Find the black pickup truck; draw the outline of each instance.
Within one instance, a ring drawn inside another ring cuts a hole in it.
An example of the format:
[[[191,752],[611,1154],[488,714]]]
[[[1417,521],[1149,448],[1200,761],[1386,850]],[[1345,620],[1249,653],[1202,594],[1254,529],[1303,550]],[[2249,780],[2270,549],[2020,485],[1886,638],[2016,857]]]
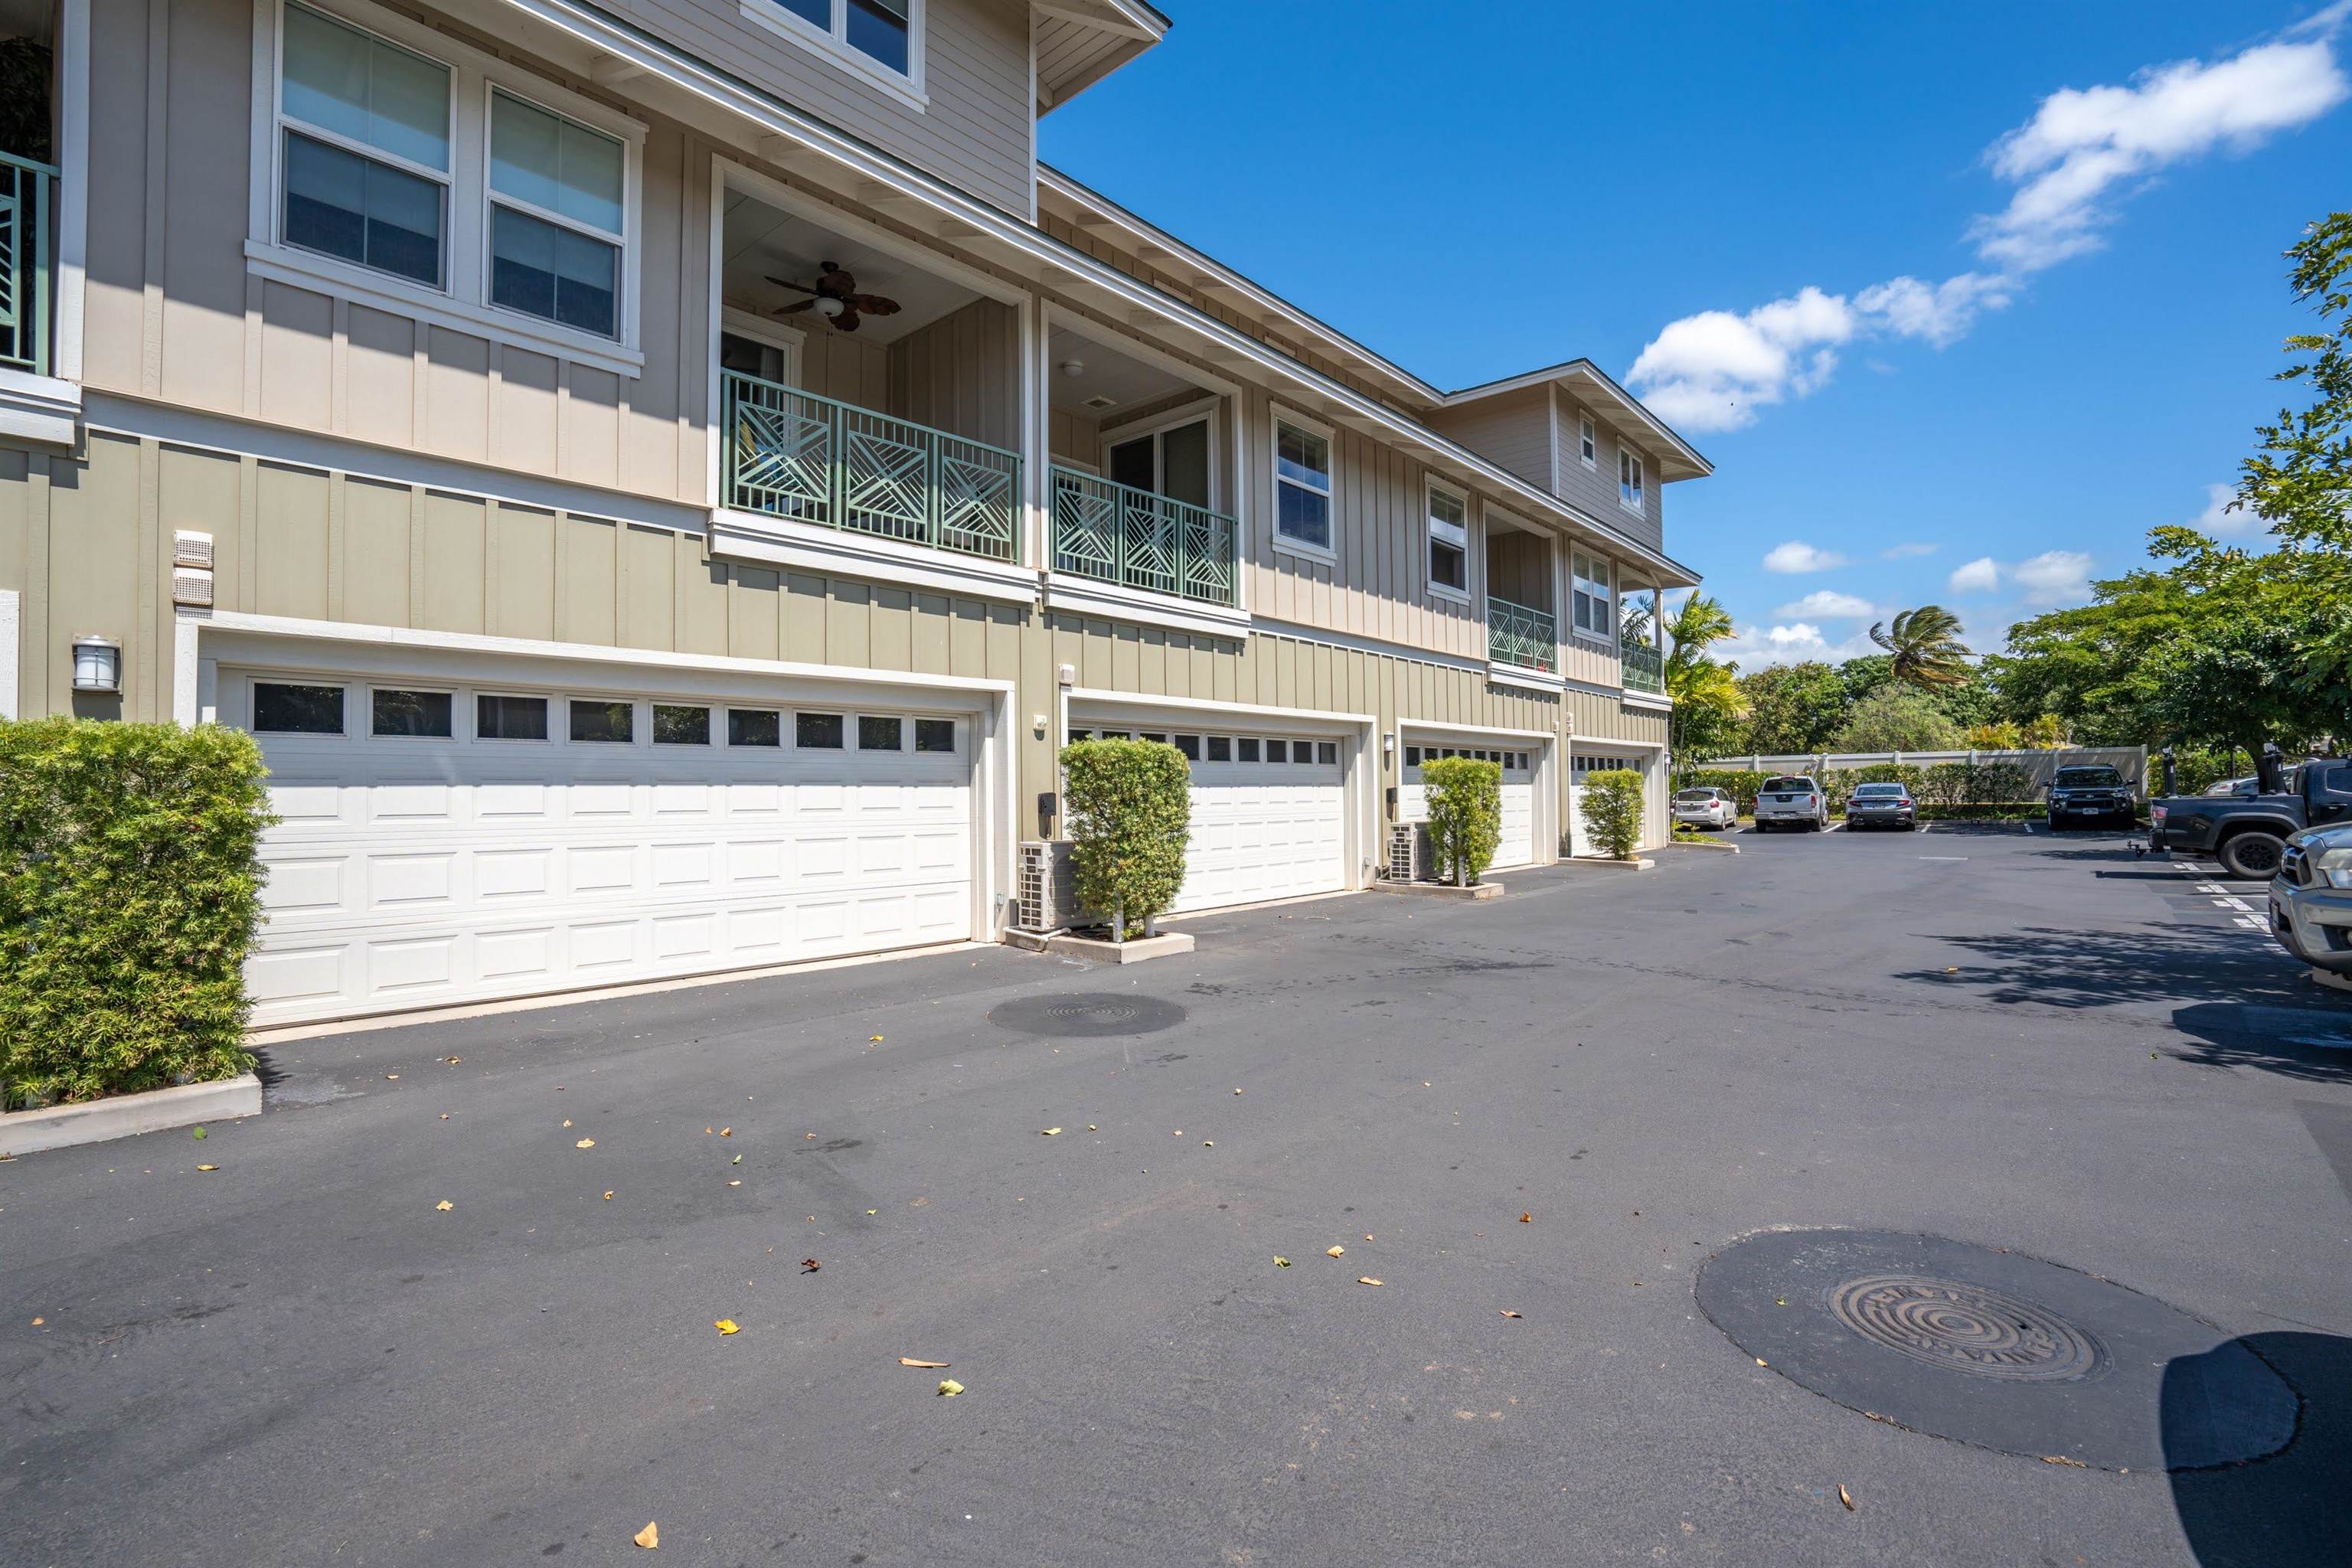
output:
[[[2166,797],[2151,803],[2150,844],[2155,848],[2213,856],[2233,878],[2266,880],[2279,868],[2287,836],[2305,826],[2352,820],[2352,762],[2316,758],[2300,765],[2291,785],[2269,758],[2260,793]]]

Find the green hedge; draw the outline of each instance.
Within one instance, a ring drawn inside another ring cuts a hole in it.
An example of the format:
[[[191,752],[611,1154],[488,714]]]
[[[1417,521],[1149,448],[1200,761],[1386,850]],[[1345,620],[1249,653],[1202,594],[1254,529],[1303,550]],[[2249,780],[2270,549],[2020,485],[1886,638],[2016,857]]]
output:
[[[1641,773],[1631,770],[1611,769],[1589,773],[1584,780],[1581,812],[1591,838],[1612,858],[1621,860],[1632,858],[1641,841],[1643,812],[1643,790]]]
[[[53,719],[0,723],[0,1102],[9,1107],[71,1102],[237,1075],[248,1067],[241,1045],[247,1006],[242,970],[259,922],[261,878],[257,841],[269,823],[261,756],[250,735],[221,728]]]
[[[1842,813],[1853,787],[1864,783],[1900,783],[1906,786],[1922,807],[2013,804],[2032,795],[2031,775],[2025,768],[2014,763],[1968,763],[1963,762],[1926,765],[1882,763],[1829,771],[1818,776],[1832,814]],[[1715,786],[1732,792],[1742,815],[1752,815],[1757,792],[1767,777],[1781,775],[1751,770],[1696,769],[1683,780],[1684,786]]]
[[[1500,840],[1501,767],[1495,762],[1467,757],[1445,757],[1424,762],[1421,769],[1426,795],[1429,826],[1442,879],[1462,886],[1475,885],[1491,864]]]
[[[1088,740],[1066,745],[1060,755],[1076,895],[1082,905],[1111,925],[1114,939],[1120,941],[1170,907],[1181,886],[1189,829],[1189,763],[1174,747],[1156,741]]]

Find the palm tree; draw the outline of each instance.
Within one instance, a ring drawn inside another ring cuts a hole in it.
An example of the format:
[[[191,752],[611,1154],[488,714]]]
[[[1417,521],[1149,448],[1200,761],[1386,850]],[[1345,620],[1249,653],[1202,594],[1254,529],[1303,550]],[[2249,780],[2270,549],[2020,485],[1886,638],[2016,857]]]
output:
[[[1870,639],[1891,655],[1891,673],[1895,678],[1920,689],[1961,685],[1969,679],[1971,651],[1958,639],[1959,619],[1938,605],[1929,605],[1896,613],[1889,628],[1885,623],[1873,623]]]
[[[1694,592],[1664,624],[1673,646],[1663,668],[1664,691],[1673,705],[1669,717],[1669,754],[1678,778],[1685,774],[1695,763],[1725,750],[1738,723],[1740,701],[1733,667],[1708,656],[1706,648],[1734,634],[1734,622],[1719,602]]]

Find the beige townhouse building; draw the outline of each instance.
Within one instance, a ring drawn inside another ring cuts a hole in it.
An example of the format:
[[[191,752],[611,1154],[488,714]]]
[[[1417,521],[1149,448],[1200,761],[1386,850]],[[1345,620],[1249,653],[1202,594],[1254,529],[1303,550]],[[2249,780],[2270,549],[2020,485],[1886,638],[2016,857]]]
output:
[[[257,1025],[298,1023],[997,937],[1023,918],[1021,867],[1057,835],[1056,748],[1079,733],[1161,736],[1192,760],[1195,821],[1181,907],[1195,910],[1368,887],[1411,836],[1424,758],[1469,751],[1504,765],[1504,868],[1583,851],[1578,781],[1597,765],[1644,771],[1654,840],[1667,834],[1657,595],[1697,579],[1664,552],[1662,491],[1707,462],[1587,360],[1445,393],[1038,159],[1039,118],[1156,44],[1169,21],[1135,0],[0,0],[0,33],[49,52],[47,123],[0,163],[0,712],[224,723],[255,731],[274,775],[267,929],[250,971]]]

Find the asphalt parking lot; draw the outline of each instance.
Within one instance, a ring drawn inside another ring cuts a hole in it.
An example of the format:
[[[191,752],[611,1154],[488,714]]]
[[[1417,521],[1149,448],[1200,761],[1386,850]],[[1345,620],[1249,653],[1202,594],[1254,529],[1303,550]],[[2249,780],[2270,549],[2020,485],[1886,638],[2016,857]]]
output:
[[[270,1110],[244,1123],[32,1156],[2,1166],[0,1560],[11,1564],[619,1563],[654,1520],[664,1561],[713,1563],[1531,1563],[2338,1564],[2351,1560],[2352,999],[2316,988],[2194,871],[2134,855],[2125,836],[1985,826],[1906,835],[1737,836],[1743,853],[1670,848],[1650,874],[1578,867],[1520,874],[1489,904],[1359,896],[1192,921],[1196,954],[1118,971],[996,949],[286,1043],[267,1051]]]

